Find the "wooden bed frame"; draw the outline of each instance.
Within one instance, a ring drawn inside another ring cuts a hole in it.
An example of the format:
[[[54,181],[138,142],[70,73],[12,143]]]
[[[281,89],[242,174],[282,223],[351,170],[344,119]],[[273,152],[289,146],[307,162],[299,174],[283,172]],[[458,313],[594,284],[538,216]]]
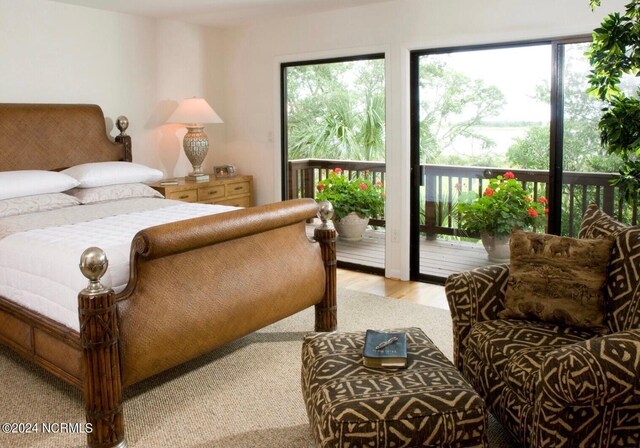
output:
[[[91,447],[126,447],[122,404],[122,389],[214,349],[283,318],[315,305],[315,331],[332,331],[337,327],[335,231],[324,224],[315,230],[315,242],[306,237],[305,222],[317,215],[318,207],[313,200],[293,200],[148,228],[138,233],[132,242],[129,284],[118,294],[100,284],[100,278],[106,269],[101,251],[93,247],[83,254],[80,266],[90,285],[78,294],[80,333],[0,296],[0,341],[24,357],[83,390],[87,419],[94,429],[86,438]],[[126,119],[117,122],[121,132],[114,143],[108,138],[102,109],[92,105],[0,104],[0,171],[27,169],[59,170],[82,163],[115,160],[131,161],[131,139],[126,133]]]

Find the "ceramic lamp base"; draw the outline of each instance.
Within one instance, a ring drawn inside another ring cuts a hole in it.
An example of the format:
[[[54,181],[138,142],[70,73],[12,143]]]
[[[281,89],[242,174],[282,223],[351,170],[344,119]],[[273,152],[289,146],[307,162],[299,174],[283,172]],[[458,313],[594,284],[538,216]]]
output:
[[[193,172],[189,173],[190,177],[206,176],[201,167],[204,160],[208,152],[209,144],[207,135],[204,131],[203,126],[191,125],[186,126],[188,130],[183,139],[183,148],[185,153],[193,168]]]

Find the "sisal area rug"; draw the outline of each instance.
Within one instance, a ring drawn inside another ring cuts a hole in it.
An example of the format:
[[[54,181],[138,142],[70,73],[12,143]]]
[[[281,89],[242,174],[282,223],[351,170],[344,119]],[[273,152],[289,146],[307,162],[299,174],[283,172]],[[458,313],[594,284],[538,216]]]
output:
[[[124,405],[127,439],[130,447],[293,448],[310,448],[314,446],[302,398],[300,384],[300,357],[302,336],[313,329],[313,307],[239,340],[219,350],[127,390]],[[0,350],[0,422],[45,423],[84,423],[84,415],[80,392],[24,361],[3,346]],[[339,330],[358,330],[416,326],[422,328],[448,357],[452,356],[451,318],[448,311],[389,299],[340,288],[338,292]],[[85,435],[65,432],[47,433],[40,432],[28,434],[0,434],[0,447],[80,447],[84,445]],[[513,448],[518,447],[496,421],[490,418],[490,448]]]

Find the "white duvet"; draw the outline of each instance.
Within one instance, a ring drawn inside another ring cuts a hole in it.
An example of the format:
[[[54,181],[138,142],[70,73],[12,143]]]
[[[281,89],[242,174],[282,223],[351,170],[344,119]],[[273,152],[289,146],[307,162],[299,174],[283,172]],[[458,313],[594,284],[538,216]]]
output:
[[[80,255],[87,247],[96,246],[102,248],[106,253],[109,263],[108,270],[101,282],[120,292],[128,282],[130,247],[132,239],[139,230],[156,225],[233,210],[236,207],[188,203],[158,199],[129,199],[111,207],[107,204],[85,205],[34,214],[33,219],[24,218],[0,220],[0,260],[0,295],[75,330],[79,329],[77,306],[78,292],[86,287],[88,281],[79,270]],[[97,219],[90,219],[95,216],[104,216]]]

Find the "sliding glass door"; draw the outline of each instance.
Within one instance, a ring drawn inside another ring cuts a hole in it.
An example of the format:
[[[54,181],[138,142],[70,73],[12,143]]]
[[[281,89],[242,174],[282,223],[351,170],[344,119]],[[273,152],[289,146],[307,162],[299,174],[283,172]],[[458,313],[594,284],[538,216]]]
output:
[[[476,228],[467,228],[457,204],[494,192],[487,189],[491,178],[508,175],[516,178],[528,194],[527,199],[545,205],[546,223],[539,231],[577,237],[582,214],[590,202],[596,202],[606,211],[624,222],[632,222],[635,215],[630,205],[622,203],[616,190],[609,184],[621,161],[606,154],[600,143],[597,125],[603,106],[587,94],[589,67],[585,52],[589,46],[585,38],[493,46],[416,51],[411,55],[412,135],[412,225],[411,278],[442,282],[451,273],[503,261],[487,253]],[[637,85],[628,86],[633,92]]]
[[[414,216],[414,276],[432,280],[442,279],[453,273],[492,263],[477,234],[461,226],[458,203],[471,196],[481,196],[488,186],[489,179],[511,172],[537,195],[545,196],[549,173],[549,90],[551,71],[551,46],[546,44],[492,48],[478,48],[414,53],[412,60],[414,107],[413,124]]]
[[[385,63],[383,53],[353,57],[288,63],[281,66],[282,97],[282,145],[283,198],[318,197],[320,191],[327,193],[336,180],[353,183],[356,194],[367,196],[363,188],[383,197],[386,180],[385,151]],[[339,234],[337,245],[338,262],[341,267],[351,267],[384,274],[385,260],[385,221],[383,212],[377,216],[370,216],[369,224],[361,237]],[[380,207],[365,203],[367,210]],[[362,211],[364,207],[354,206]]]

